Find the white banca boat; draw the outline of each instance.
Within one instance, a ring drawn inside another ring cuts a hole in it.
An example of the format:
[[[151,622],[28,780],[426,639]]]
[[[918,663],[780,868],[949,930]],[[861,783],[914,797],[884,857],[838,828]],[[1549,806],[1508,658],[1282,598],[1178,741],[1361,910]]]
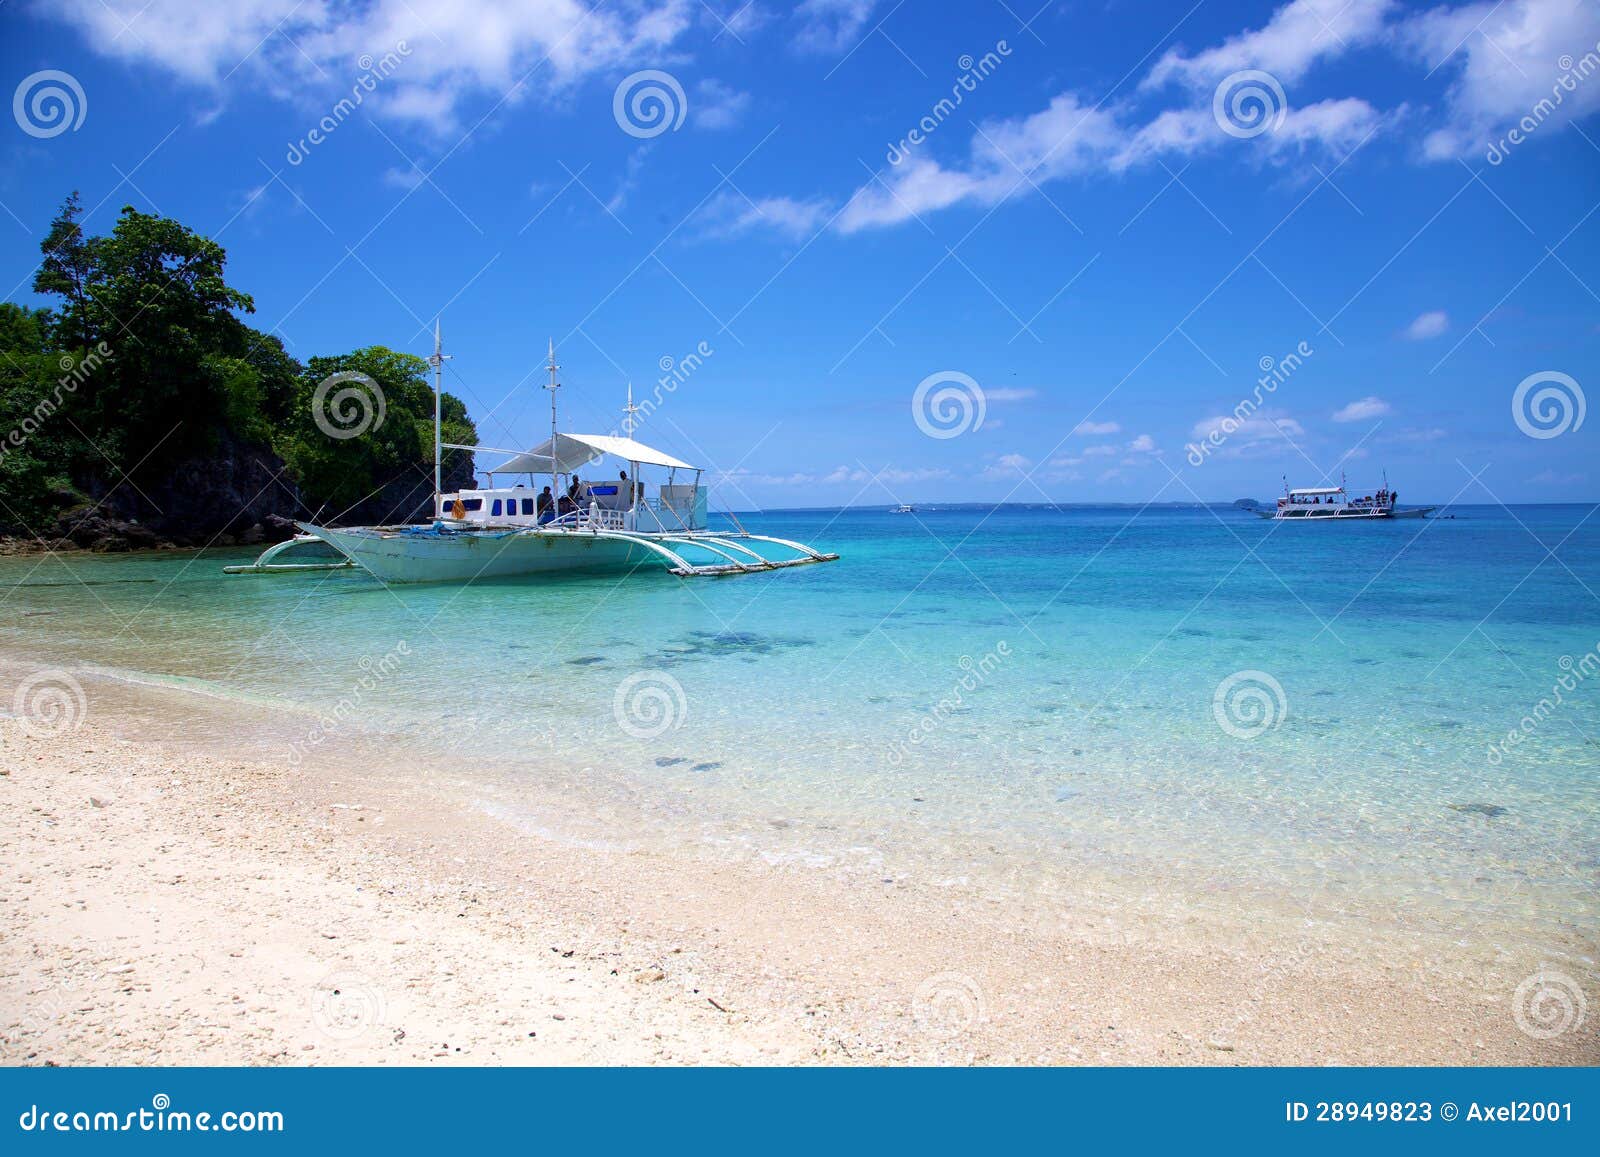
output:
[[[749,574],[839,559],[797,542],[750,532],[729,512],[729,529],[712,529],[708,523],[708,493],[702,469],[624,435],[563,433],[556,429],[555,392],[559,387],[552,343],[550,356],[551,438],[535,448],[523,452],[441,443],[438,404],[441,388],[442,343],[435,332],[435,516],[431,524],[341,527],[297,523],[303,534],[266,550],[252,565],[225,567],[226,573],[263,573],[361,567],[387,583],[462,582],[483,578],[579,571],[629,571],[654,563],[681,577]],[[443,449],[510,455],[489,471],[486,487],[444,493],[440,486]],[[580,481],[578,472],[605,459],[617,464],[607,473]],[[646,470],[665,471],[665,480],[650,486],[641,475]],[[625,411],[630,427],[636,411],[630,393]]]
[[[1397,492],[1390,490],[1385,479],[1384,485],[1371,494],[1352,497],[1344,486],[1290,489],[1286,486],[1284,495],[1278,499],[1275,508],[1254,510],[1260,517],[1277,520],[1371,520],[1424,517],[1436,507],[1399,508]]]

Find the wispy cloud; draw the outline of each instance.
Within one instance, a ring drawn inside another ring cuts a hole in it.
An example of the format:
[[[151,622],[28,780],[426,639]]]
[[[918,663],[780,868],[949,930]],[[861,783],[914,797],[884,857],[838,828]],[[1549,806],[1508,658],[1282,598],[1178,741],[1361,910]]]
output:
[[[1190,54],[1175,48],[1165,53],[1141,84],[1151,89],[1175,81],[1209,93],[1221,78],[1242,70],[1257,69],[1270,73],[1281,83],[1300,79],[1322,58],[1335,57],[1381,36],[1385,17],[1395,6],[1393,0],[1296,0],[1278,9],[1264,27],[1235,34],[1216,47]]]
[[[584,78],[639,67],[638,61],[659,58],[692,24],[697,5],[691,0],[668,0],[650,5],[594,6],[575,0],[510,5],[493,0],[457,0],[447,5],[414,5],[405,0],[374,0],[367,4],[336,5],[320,0],[242,0],[222,6],[198,5],[191,0],[59,0],[48,13],[80,29],[96,52],[113,58],[155,65],[191,84],[226,95],[238,80],[237,68],[279,98],[294,100],[349,88],[366,68],[360,62],[407,44],[411,50],[368,99],[368,107],[392,118],[419,121],[441,130],[457,126],[459,104],[477,95],[514,105],[539,91],[564,88]]]
[[[827,219],[831,210],[821,201],[805,201],[787,197],[767,197],[753,200],[734,190],[724,189],[705,204],[696,217],[703,235],[721,238],[737,237],[758,229],[769,230],[793,239],[811,236]]]
[[[856,44],[876,5],[876,0],[806,0],[795,9],[795,18],[798,23],[794,43],[803,50],[823,54],[835,54],[847,51]]]
[[[1528,116],[1552,128],[1600,110],[1600,77],[1574,80],[1570,88],[1559,83],[1575,61],[1595,52],[1600,38],[1600,6],[1589,0],[1503,0],[1470,4],[1457,8],[1438,7],[1403,22],[1396,30],[1397,39],[1419,63],[1452,79],[1446,101],[1446,123],[1428,134],[1422,146],[1425,157],[1445,160],[1484,149],[1503,131]]]
[[[1412,340],[1426,340],[1440,336],[1449,330],[1449,318],[1445,311],[1437,310],[1423,313],[1411,322],[1404,332],[1404,336]]]
[[[983,470],[981,476],[986,479],[1013,478],[1026,474],[1032,466],[1031,460],[1022,454],[1013,452],[1001,455]]]
[[[750,94],[736,90],[720,81],[708,78],[697,83],[694,90],[694,97],[688,102],[692,111],[691,122],[697,127],[708,130],[724,130],[733,128],[741,122],[750,103]]]
[[[1391,405],[1376,396],[1368,396],[1349,403],[1332,415],[1334,421],[1342,423],[1371,420],[1387,414],[1391,411]]]

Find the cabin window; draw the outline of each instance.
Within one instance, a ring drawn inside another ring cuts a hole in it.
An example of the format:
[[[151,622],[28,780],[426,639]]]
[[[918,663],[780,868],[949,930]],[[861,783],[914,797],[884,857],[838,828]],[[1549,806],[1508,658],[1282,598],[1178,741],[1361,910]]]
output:
[[[470,512],[478,511],[482,509],[482,504],[483,500],[480,498],[471,498],[465,500],[463,503],[465,509]]]
[[[494,499],[492,505],[491,516],[500,516],[502,512],[502,501],[499,499]]]
[[[531,498],[523,498],[521,501],[521,513],[524,515],[533,515],[535,512],[535,500]]]

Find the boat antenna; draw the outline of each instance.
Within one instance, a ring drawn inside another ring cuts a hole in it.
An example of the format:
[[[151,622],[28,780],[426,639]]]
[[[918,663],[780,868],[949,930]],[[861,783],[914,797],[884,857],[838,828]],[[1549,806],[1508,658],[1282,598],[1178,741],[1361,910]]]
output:
[[[634,404],[632,395],[631,380],[627,384],[627,402],[623,409],[625,416],[623,425],[626,435],[631,438],[636,429],[636,424],[634,416],[642,409]]]
[[[442,367],[444,361],[451,358],[442,353],[442,319],[436,316],[435,337],[435,350],[429,360],[435,371],[434,456],[434,476],[436,504],[442,495]]]
[[[550,471],[553,489],[552,500],[552,510],[561,492],[560,481],[557,471],[558,456],[557,437],[557,410],[556,391],[561,387],[556,375],[560,367],[555,361],[553,339],[549,339],[547,367],[551,379],[545,388],[550,391],[551,411]]]

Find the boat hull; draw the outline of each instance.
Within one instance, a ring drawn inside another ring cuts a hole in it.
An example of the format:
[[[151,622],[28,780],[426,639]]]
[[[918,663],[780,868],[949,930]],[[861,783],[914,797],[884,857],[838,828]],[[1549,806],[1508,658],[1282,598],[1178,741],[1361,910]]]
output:
[[[1425,507],[1400,510],[1359,510],[1344,508],[1325,508],[1319,511],[1314,508],[1286,513],[1276,510],[1255,510],[1258,516],[1269,520],[1290,522],[1369,521],[1383,521],[1410,518],[1421,518],[1431,513],[1436,507]]]
[[[578,533],[481,533],[429,534],[380,531],[366,528],[344,530],[307,526],[303,529],[328,543],[378,578],[387,583],[465,582],[481,579],[546,573],[624,571],[651,561],[660,562],[649,549],[632,542]]]

